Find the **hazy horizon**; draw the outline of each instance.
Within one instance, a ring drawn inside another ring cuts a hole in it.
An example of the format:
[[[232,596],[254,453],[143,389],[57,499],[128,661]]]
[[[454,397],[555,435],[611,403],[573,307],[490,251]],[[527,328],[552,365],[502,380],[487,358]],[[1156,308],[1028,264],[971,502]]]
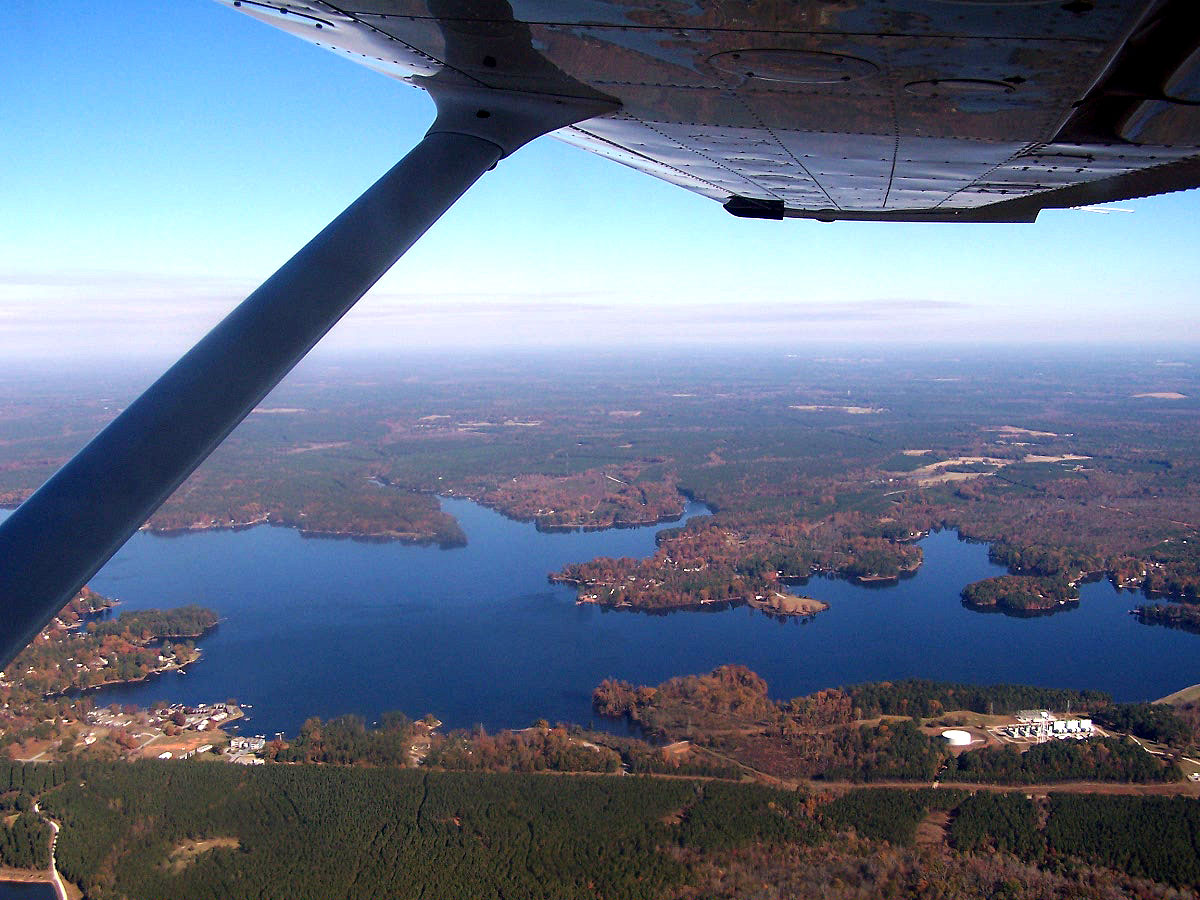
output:
[[[369,294],[323,339],[316,353],[375,355],[432,349],[469,351],[595,348],[599,352],[629,349],[778,346],[939,347],[1200,347],[1200,313],[1143,309],[1132,328],[1130,313],[1113,309],[1104,317],[1082,319],[1078,311],[1048,304],[1035,320],[1029,311],[993,304],[902,297],[858,300],[786,300],[769,297],[744,297],[732,303],[689,303],[651,298],[625,299],[599,291],[543,295],[445,293],[426,299],[380,291]],[[210,293],[181,278],[174,298],[161,300],[155,292],[172,290],[168,280],[157,278],[127,284],[107,274],[66,278],[56,290],[44,283],[21,297],[21,284],[0,274],[0,356],[6,359],[49,360],[82,353],[166,360],[176,359],[209,331],[255,287],[251,283]]]
[[[737,220],[705,198],[546,137],[506,158],[459,202],[328,336],[323,348],[379,351],[394,346],[748,345],[761,341],[899,343],[1200,342],[1200,291],[1191,261],[1200,235],[1200,193],[1194,191],[1122,202],[1104,211],[1050,210],[1031,226]],[[23,37],[0,62],[0,73],[11,87],[5,125],[13,152],[6,161],[5,234],[0,244],[0,359],[93,355],[178,357],[420,139],[433,116],[427,95],[206,0],[181,0],[167,17],[149,0],[101,8],[52,2],[16,4],[14,27]]]

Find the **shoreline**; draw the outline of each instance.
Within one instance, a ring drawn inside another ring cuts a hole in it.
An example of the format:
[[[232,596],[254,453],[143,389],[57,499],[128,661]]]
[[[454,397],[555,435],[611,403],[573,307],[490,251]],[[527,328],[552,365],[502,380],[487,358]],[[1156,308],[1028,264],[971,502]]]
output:
[[[97,691],[114,686],[142,684],[169,672],[183,672],[189,667],[203,658],[203,651],[197,647],[192,658],[181,664],[172,663],[160,669],[153,670],[138,678],[113,680],[80,688],[70,688],[65,690],[44,695],[44,699],[69,696],[80,696],[90,692]],[[213,629],[208,629],[205,634]]]
[[[687,507],[690,502],[704,507],[708,511],[695,513],[696,516],[715,514],[713,508],[681,491],[679,495],[683,500],[679,512],[637,522],[614,522],[607,524],[542,524],[536,515],[520,516],[489,503],[480,497],[469,493],[440,493],[436,497],[454,500],[465,500],[496,513],[510,521],[522,524],[532,524],[539,533],[590,533],[611,530],[646,528],[683,521],[687,516]]]
[[[37,869],[24,869],[6,866],[0,866],[0,882],[35,884],[45,884],[52,885],[54,881],[48,871]]]
[[[234,532],[247,531],[263,526],[295,530],[302,538],[322,540],[349,540],[367,543],[396,543],[421,546],[437,546],[443,549],[450,549],[466,545],[465,539],[443,538],[434,533],[428,535],[409,532],[375,533],[307,529],[302,525],[273,521],[264,519],[241,523],[227,523],[163,528],[144,525],[139,531],[157,538],[172,539],[214,532]]]
[[[788,604],[782,599],[779,606],[772,605],[770,601],[741,597],[666,606],[644,606],[631,603],[609,603],[594,599],[577,598],[575,602],[577,606],[591,605],[606,610],[641,613],[652,615],[666,615],[678,612],[726,611],[734,608],[748,607],[768,615],[792,619],[808,619],[830,608],[829,604],[811,597],[776,592],[777,596],[796,603]],[[574,583],[566,580],[556,581],[552,578],[552,583],[558,583],[578,588]]]

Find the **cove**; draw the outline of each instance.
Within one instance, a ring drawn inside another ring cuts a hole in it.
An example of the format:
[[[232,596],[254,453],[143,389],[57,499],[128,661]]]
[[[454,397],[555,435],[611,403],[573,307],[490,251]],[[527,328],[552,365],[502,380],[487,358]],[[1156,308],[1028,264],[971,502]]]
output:
[[[1200,680],[1198,635],[1140,624],[1126,612],[1141,599],[1103,582],[1082,585],[1080,604],[1052,615],[1023,619],[969,611],[958,600],[963,585],[1004,571],[987,560],[987,546],[959,540],[954,532],[935,533],[922,541],[926,561],[915,575],[894,585],[865,587],[833,578],[815,577],[799,590],[831,605],[812,619],[777,620],[745,607],[652,615],[575,605],[573,589],[547,583],[546,575],[567,563],[600,556],[649,556],[660,526],[588,532],[544,533],[466,500],[442,499],[443,508],[459,520],[469,540],[456,549],[301,537],[297,531],[269,526],[164,537],[139,532],[92,581],[92,588],[124,601],[119,610],[201,603],[221,614],[221,625],[199,642],[205,656],[184,675],[169,674],[145,683],[105,688],[94,695],[98,703],[198,702],[233,698],[252,705],[243,733],[295,733],[306,717],[359,713],[369,722],[391,708],[416,716],[432,711],[450,727],[524,727],[539,718],[593,724],[590,691],[606,676],[652,685],[674,675],[707,671],[723,663],[744,663],[767,679],[776,698],[857,682],[915,677],[980,683],[1007,682],[1104,690],[1125,701],[1153,699]],[[689,503],[685,518],[708,512],[701,504]]]

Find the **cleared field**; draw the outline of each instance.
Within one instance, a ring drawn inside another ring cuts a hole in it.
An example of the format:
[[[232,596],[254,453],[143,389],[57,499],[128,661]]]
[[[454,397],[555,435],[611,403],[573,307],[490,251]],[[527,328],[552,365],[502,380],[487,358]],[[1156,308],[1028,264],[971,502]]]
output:
[[[1181,705],[1200,700],[1200,683],[1184,688],[1152,702],[1174,705]]]

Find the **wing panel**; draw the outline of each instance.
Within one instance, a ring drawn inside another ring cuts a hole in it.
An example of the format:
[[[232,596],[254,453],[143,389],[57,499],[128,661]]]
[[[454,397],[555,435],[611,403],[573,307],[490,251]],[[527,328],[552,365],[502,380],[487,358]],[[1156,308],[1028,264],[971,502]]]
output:
[[[1200,154],[1200,28],[1200,5],[1190,0],[1104,0],[1067,4],[1054,0],[891,0],[888,4],[819,0],[719,0],[702,3],[660,0],[357,0],[344,8],[316,0],[275,3],[245,1],[241,9],[338,53],[419,86],[429,79],[457,79],[500,89],[614,99],[621,111],[558,133],[560,138],[722,202],[733,197],[784,205],[789,214],[881,218],[982,208],[1037,210],[1037,197],[1103,180],[1105,193],[1134,182],[1121,177]],[[1167,167],[1146,182],[1167,190],[1193,186],[1186,167]]]

